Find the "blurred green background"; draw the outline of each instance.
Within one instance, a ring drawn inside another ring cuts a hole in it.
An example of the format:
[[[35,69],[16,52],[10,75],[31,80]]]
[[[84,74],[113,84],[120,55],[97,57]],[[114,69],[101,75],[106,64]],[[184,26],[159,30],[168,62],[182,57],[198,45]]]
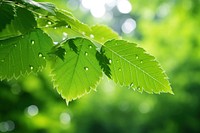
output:
[[[199,133],[200,131],[200,7],[200,0],[169,0],[165,1],[161,0],[147,0],[145,1],[137,0],[60,0],[56,1],[52,0],[45,0],[53,3],[60,8],[69,10],[78,18],[85,23],[91,25],[100,23],[108,25],[126,39],[135,42],[157,58],[163,68],[169,77],[175,95],[166,94],[154,95],[136,92],[127,88],[121,87],[105,77],[101,80],[96,92],[92,91],[80,99],[72,102],[67,106],[65,102],[52,86],[51,80],[45,72],[41,73],[17,80],[7,81],[0,81],[0,132],[27,133]],[[51,31],[52,33],[56,35],[56,31]]]

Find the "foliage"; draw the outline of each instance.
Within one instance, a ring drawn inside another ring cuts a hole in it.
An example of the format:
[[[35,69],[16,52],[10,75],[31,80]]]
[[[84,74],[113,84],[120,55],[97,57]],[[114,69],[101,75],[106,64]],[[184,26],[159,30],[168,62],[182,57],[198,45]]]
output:
[[[0,132],[3,131],[18,133],[26,132],[31,133],[63,133],[67,132],[72,133],[97,133],[101,132],[108,133],[128,133],[132,132],[141,133],[200,133],[200,117],[199,113],[200,107],[200,77],[200,51],[200,32],[199,27],[200,13],[198,0],[173,0],[165,1],[161,0],[151,1],[129,0],[132,4],[132,11],[128,14],[119,13],[116,5],[111,11],[109,4],[109,9],[105,17],[99,18],[95,18],[91,15],[89,10],[83,10],[82,5],[79,1],[71,0],[45,0],[55,3],[57,7],[64,9],[71,10],[76,17],[83,22],[88,24],[101,23],[108,25],[125,38],[138,44],[137,46],[143,47],[157,58],[170,78],[171,84],[175,95],[161,94],[163,95],[149,95],[145,93],[141,94],[126,87],[121,86],[108,79],[104,75],[98,84],[96,92],[92,91],[80,99],[70,102],[70,106],[66,106],[66,104],[57,93],[56,89],[52,89],[52,84],[49,75],[48,61],[46,61],[47,65],[43,71],[36,74],[32,73],[27,76],[20,76],[18,80],[0,81]],[[68,33],[66,27],[52,28],[43,26],[42,30],[49,34],[54,41],[59,42],[65,37],[63,32]],[[136,20],[137,26],[133,32],[126,34],[120,29],[125,19],[130,18]],[[101,64],[103,70],[109,70],[110,67],[108,58],[101,54],[104,58],[100,58],[104,60]],[[59,58],[64,57],[65,49],[59,48],[55,52],[60,53]],[[76,33],[72,32],[67,37],[76,37]],[[107,14],[113,14],[113,19],[107,19]],[[64,22],[58,24],[60,25],[64,23]]]
[[[102,70],[110,78],[124,86],[129,86],[140,91],[145,91],[149,93],[153,93],[168,92],[173,94],[169,83],[167,77],[154,57],[148,54],[141,48],[136,46],[136,44],[121,40],[117,33],[116,33],[106,26],[101,25],[97,25],[90,27],[76,19],[70,12],[56,8],[55,6],[49,3],[37,2],[30,0],[22,0],[14,1],[2,0],[0,10],[4,13],[0,16],[2,20],[6,20],[1,24],[0,43],[0,76],[1,80],[6,79],[18,78],[20,76],[25,76],[31,72],[37,73],[45,68],[46,62],[50,62],[51,66],[51,73],[54,85],[63,98],[68,102],[81,96],[92,89],[95,89],[97,84],[102,76]],[[63,32],[64,38],[58,42],[56,42],[48,35],[48,28],[53,29],[65,28],[67,32]],[[67,35],[72,36],[67,39]]]

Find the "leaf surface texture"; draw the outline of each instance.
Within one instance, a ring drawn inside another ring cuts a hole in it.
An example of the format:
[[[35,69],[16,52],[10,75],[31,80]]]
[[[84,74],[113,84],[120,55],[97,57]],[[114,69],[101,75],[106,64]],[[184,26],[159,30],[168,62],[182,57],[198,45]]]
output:
[[[118,82],[122,85],[129,86],[133,88],[135,88],[139,91],[143,91],[143,90],[149,93],[153,93],[168,92],[173,94],[168,80],[166,75],[154,57],[146,53],[143,49],[136,46],[136,44],[127,42],[123,40],[112,40],[107,42],[106,42],[104,46],[102,47],[101,51],[109,60],[111,72],[112,79],[114,79],[114,81]]]
[[[61,96],[67,100],[65,101],[70,101],[75,99],[90,91],[93,88],[95,88],[102,75],[102,71],[100,67],[96,58],[96,49],[92,42],[84,38],[76,38],[74,39],[70,39],[66,42],[63,44],[62,48],[64,48],[66,52],[65,56],[64,57],[64,62],[62,59],[58,58],[56,62],[54,64],[52,73],[53,77],[54,85],[57,89]]]

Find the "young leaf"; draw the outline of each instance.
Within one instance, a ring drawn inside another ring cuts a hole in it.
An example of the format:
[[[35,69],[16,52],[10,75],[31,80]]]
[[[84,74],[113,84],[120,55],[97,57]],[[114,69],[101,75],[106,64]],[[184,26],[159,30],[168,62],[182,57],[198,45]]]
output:
[[[17,78],[21,75],[24,75],[31,72],[31,71],[36,72],[40,71],[44,66],[45,68],[45,58],[50,50],[53,44],[51,39],[41,30],[37,29],[23,36],[21,36],[10,38],[6,40],[1,40],[0,43],[0,79],[6,79]]]
[[[6,25],[11,23],[11,22],[14,18],[14,10],[13,6],[8,4],[2,3],[0,3],[0,22],[1,20],[0,27],[0,33],[6,26]]]
[[[96,48],[93,44],[93,43],[88,40],[84,38],[77,38],[73,39],[70,39],[66,42],[63,44],[62,48],[64,48],[66,52],[66,53],[64,57],[64,61],[59,58],[57,60],[54,64],[52,73],[53,77],[54,85],[63,98],[67,100],[65,101],[70,101],[75,99],[90,91],[93,88],[95,88],[97,83],[102,75],[102,72],[97,60],[95,56],[97,51],[96,52]]]
[[[137,88],[138,91],[143,91],[143,90],[149,93],[153,93],[168,92],[173,94],[169,83],[166,75],[160,67],[160,66],[153,56],[150,55],[146,53],[143,49],[136,46],[136,44],[127,42],[123,40],[113,40],[106,42],[102,47],[101,52],[105,54],[109,60],[111,72],[112,79],[114,79],[114,81],[118,82],[122,85],[129,86],[133,88]]]

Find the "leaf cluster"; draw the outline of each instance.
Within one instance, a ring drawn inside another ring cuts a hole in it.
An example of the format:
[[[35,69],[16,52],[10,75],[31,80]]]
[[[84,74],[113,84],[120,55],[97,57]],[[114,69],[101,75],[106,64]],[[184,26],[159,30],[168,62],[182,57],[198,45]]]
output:
[[[139,47],[134,43],[124,40],[115,32],[107,26],[101,25],[89,26],[81,22],[76,18],[70,12],[56,8],[53,4],[41,2],[36,2],[32,0],[20,0],[12,1],[4,0],[0,2],[0,18],[1,22],[0,27],[0,80],[7,79],[17,78],[21,76],[26,76],[32,72],[36,73],[43,70],[48,62],[51,64],[51,70],[50,74],[53,80],[53,83],[56,89],[67,102],[80,97],[91,90],[95,89],[103,74],[121,85],[135,89],[141,92],[145,91],[149,93],[155,93],[166,92],[173,93],[166,75],[158,63],[153,56],[147,54],[145,50]],[[47,33],[48,29],[54,29],[59,32],[58,28],[64,28],[67,32],[62,34],[65,36],[62,41],[56,42],[51,35]]]

